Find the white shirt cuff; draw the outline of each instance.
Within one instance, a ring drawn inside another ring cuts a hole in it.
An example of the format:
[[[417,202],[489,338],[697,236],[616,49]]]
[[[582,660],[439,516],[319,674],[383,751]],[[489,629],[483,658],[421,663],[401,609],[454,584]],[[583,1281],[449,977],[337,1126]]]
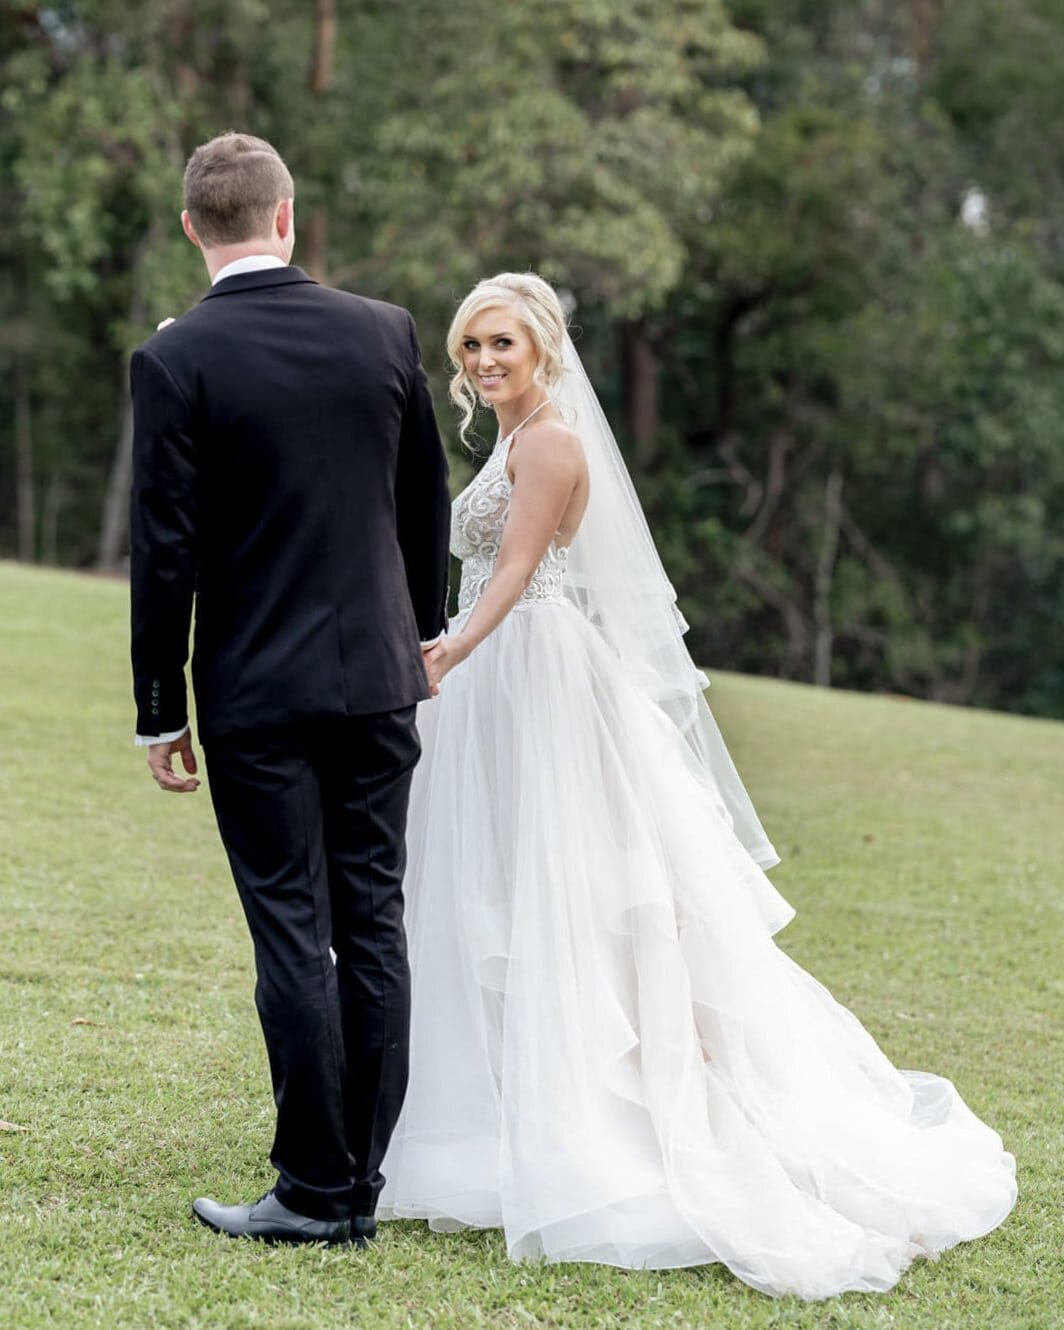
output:
[[[141,747],[154,745],[160,743],[171,742],[179,738],[189,730],[189,725],[186,725],[177,731],[165,733],[157,736],[150,736],[137,734],[135,738],[135,746]]]
[[[420,646],[423,651],[429,650],[438,644],[442,640],[446,633],[440,633],[433,639],[426,641],[421,641]]]

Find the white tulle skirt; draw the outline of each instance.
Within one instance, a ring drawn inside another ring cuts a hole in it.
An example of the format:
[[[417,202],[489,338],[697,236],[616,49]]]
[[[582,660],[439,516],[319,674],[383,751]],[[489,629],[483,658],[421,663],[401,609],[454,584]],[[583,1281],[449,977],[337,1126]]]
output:
[[[887,1290],[912,1261],[985,1233],[1002,1222],[1015,1202],[1014,1162],[996,1133],[974,1117],[947,1079],[894,1068],[852,1014],[776,947],[771,937],[794,913],[732,834],[720,801],[692,769],[676,729],[624,678],[616,659],[576,609],[552,602],[518,608],[444,683],[439,698],[420,708],[424,755],[416,774],[410,810],[407,891],[413,1002],[410,1087],[384,1167],[383,1218],[426,1218],[435,1229],[501,1226],[512,1258],[591,1261],[626,1267],[675,1267],[719,1261],[757,1290],[817,1299],[846,1290]]]

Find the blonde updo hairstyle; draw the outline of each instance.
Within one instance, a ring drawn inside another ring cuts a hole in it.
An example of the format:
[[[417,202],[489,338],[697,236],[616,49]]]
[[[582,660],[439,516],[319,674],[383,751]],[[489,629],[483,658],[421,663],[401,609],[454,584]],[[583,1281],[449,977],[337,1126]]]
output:
[[[447,337],[447,352],[455,371],[449,386],[449,395],[463,413],[459,431],[463,442],[468,445],[466,436],[481,399],[463,364],[462,345],[470,321],[483,310],[500,307],[512,307],[539,352],[534,380],[549,389],[559,382],[563,374],[562,351],[566,327],[566,318],[557,294],[547,282],[536,274],[503,272],[478,283],[462,302],[456,312]]]

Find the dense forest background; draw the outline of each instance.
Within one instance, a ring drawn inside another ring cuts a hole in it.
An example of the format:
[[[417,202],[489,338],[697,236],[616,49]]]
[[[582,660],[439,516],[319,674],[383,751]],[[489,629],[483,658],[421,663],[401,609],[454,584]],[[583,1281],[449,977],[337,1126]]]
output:
[[[567,292],[586,364],[614,421],[691,628],[691,653],[708,665],[1064,718],[1064,0],[550,0],[372,3],[335,0],[73,0],[48,6],[0,3],[0,557],[118,571],[125,558],[130,443],[125,368],[131,347],[202,294],[206,274],[178,227],[182,165],[194,144],[228,127],[267,136],[288,159],[297,181],[297,262],[324,281],[408,305],[416,314],[443,424],[453,439],[442,339],[456,301],[474,280],[502,268],[535,268]],[[453,445],[456,481],[471,464]]]

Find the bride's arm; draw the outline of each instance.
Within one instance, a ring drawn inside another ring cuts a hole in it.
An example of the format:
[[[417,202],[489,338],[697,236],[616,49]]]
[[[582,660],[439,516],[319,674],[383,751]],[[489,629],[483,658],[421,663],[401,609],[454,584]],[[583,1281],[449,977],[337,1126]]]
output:
[[[582,457],[578,436],[563,423],[545,422],[515,444],[510,459],[513,481],[512,496],[494,571],[460,633],[446,637],[424,657],[431,685],[435,686],[449,670],[459,663],[502,622],[524,592],[554,537],[581,475]]]

